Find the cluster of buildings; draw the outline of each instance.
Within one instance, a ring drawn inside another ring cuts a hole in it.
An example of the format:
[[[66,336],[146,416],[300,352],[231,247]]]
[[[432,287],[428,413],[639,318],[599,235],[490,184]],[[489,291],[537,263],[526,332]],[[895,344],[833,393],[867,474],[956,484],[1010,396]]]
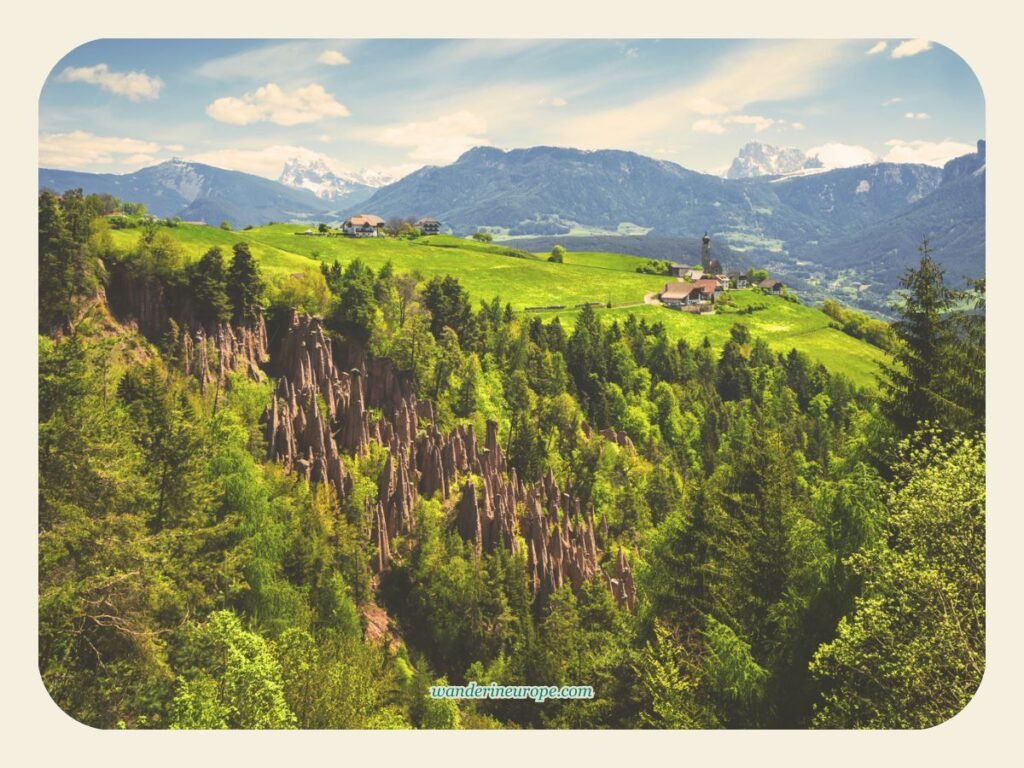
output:
[[[372,214],[363,213],[351,216],[343,222],[340,228],[341,234],[350,237],[364,238],[369,237],[380,237],[385,235],[386,222],[382,217]],[[425,235],[433,235],[440,234],[440,221],[430,217],[424,217],[415,221],[413,225]],[[319,233],[312,229],[307,229],[302,235],[315,235]]]
[[[772,295],[781,295],[784,285],[781,281],[769,278],[754,283],[750,282],[748,274],[736,271],[725,274],[709,274],[699,269],[694,269],[674,264],[671,273],[677,277],[677,282],[667,283],[658,297],[665,306],[688,311],[709,311],[716,300],[725,290],[746,288],[752,285]]]
[[[378,237],[384,234],[385,221],[381,217],[371,214],[360,214],[350,217],[343,222],[341,230],[344,235],[354,237]],[[417,220],[413,225],[425,235],[435,235],[440,233],[440,221],[430,217],[425,217]]]

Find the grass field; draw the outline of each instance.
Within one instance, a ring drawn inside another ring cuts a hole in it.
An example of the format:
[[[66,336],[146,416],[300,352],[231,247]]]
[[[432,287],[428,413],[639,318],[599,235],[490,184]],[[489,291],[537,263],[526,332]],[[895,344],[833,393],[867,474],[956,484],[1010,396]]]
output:
[[[576,305],[586,302],[612,303],[612,309],[599,308],[600,317],[624,320],[631,312],[651,322],[662,321],[671,336],[699,344],[706,335],[716,349],[728,339],[731,324],[744,321],[754,335],[764,337],[772,348],[781,351],[798,348],[833,371],[844,374],[860,386],[873,387],[875,371],[886,356],[882,351],[829,327],[829,318],[819,310],[747,290],[729,292],[734,305],[709,316],[698,316],[643,303],[645,294],[660,290],[668,277],[635,273],[642,261],[630,255],[593,252],[566,252],[564,264],[548,263],[544,253],[532,258],[517,258],[507,255],[509,248],[448,236],[423,237],[413,240],[299,236],[305,226],[280,224],[234,232],[205,226],[183,224],[167,230],[183,247],[188,258],[196,258],[216,244],[229,253],[234,242],[247,241],[268,277],[319,268],[319,262],[346,264],[357,257],[376,270],[391,260],[397,272],[415,272],[425,279],[450,274],[457,277],[475,301],[497,296],[518,311],[528,307],[565,305],[567,309],[537,313],[547,319],[557,316],[568,328],[575,324]],[[113,231],[115,243],[124,249],[132,246],[141,234],[140,230]],[[765,309],[740,315],[739,310],[750,305],[765,305]]]
[[[625,308],[598,309],[599,316],[606,320],[617,319],[622,323],[631,313],[650,322],[663,322],[670,337],[686,339],[690,344],[700,344],[706,336],[713,347],[718,350],[728,340],[730,329],[735,322],[747,324],[753,336],[764,338],[772,349],[782,352],[797,348],[832,371],[842,373],[859,386],[874,387],[876,374],[887,356],[879,349],[830,327],[830,319],[817,309],[745,289],[728,293],[735,306],[721,309],[712,315],[696,315],[669,309],[659,305]],[[562,324],[568,328],[574,326],[577,312],[557,311],[542,313],[545,318],[559,317]],[[742,315],[739,310],[752,305],[765,305],[765,309]]]

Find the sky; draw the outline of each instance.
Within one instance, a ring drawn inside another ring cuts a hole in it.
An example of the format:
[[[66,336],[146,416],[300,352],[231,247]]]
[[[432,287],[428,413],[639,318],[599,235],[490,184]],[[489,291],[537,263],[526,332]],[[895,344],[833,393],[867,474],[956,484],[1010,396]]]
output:
[[[322,160],[336,172],[369,171],[396,178],[425,165],[448,165],[473,146],[488,145],[506,149],[543,145],[633,151],[701,171],[721,174],[748,141],[802,149],[834,167],[882,160],[936,164],[972,151],[984,134],[984,96],[970,66],[952,50],[926,40],[616,40],[474,39],[452,40],[97,40],[76,48],[55,65],[40,95],[40,166],[123,174],[176,157],[277,179],[287,159]]]

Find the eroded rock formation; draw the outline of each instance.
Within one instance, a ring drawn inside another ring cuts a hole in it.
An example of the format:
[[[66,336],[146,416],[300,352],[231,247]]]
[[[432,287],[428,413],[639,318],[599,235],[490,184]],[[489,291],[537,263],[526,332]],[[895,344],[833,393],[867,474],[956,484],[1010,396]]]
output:
[[[268,456],[317,483],[329,483],[340,499],[351,493],[351,479],[346,473],[341,453],[358,454],[373,440],[389,449],[377,483],[377,500],[368,511],[376,550],[373,566],[378,573],[389,569],[394,538],[413,531],[415,502],[420,495],[441,499],[451,511],[451,525],[483,553],[501,546],[517,554],[524,546],[536,595],[548,594],[566,583],[574,589],[601,573],[592,512],[582,509],[578,499],[561,491],[551,473],[538,484],[526,486],[508,465],[498,440],[496,423],[488,420],[482,446],[471,425],[462,425],[444,435],[435,426],[432,403],[417,400],[413,387],[386,359],[369,359],[358,350],[341,350],[347,371],[336,365],[331,343],[318,319],[293,312],[274,355],[274,366],[281,373],[273,400],[263,415]],[[619,603],[633,609],[632,578],[621,554],[615,578],[603,577]]]
[[[261,315],[256,322],[235,328],[230,322],[219,323],[209,335],[202,326],[191,329],[186,327],[180,331],[182,365],[186,375],[195,375],[203,389],[210,383],[224,380],[228,374],[241,372],[257,382],[266,378],[260,366],[267,361],[267,333],[264,321]]]

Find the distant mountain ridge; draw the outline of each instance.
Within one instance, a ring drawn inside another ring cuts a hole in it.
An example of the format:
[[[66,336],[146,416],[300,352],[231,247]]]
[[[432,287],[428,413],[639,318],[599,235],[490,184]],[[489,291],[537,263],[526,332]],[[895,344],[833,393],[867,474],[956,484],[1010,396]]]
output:
[[[794,256],[810,258],[832,269],[856,268],[868,278],[892,287],[903,271],[918,261],[923,237],[927,237],[937,259],[945,268],[951,282],[958,283],[965,278],[979,278],[985,275],[986,147],[983,140],[978,142],[977,152],[948,161],[940,171],[940,180],[935,189],[887,217],[883,217],[850,236],[823,242],[812,248],[796,246],[793,250]]]
[[[153,214],[217,224],[225,219],[235,227],[277,221],[338,223],[346,214],[368,212],[384,217],[434,217],[457,235],[467,235],[484,226],[499,236],[646,235],[652,238],[693,238],[708,230],[718,246],[812,279],[815,272],[857,267],[886,295],[924,237],[929,235],[937,259],[964,274],[981,275],[984,269],[985,157],[983,140],[977,152],[950,161],[942,169],[920,164],[877,163],[854,167],[728,179],[690,170],[674,163],[620,150],[589,151],[545,146],[508,150],[480,146],[466,152],[450,165],[425,167],[374,191],[316,164],[292,163],[283,175],[292,186],[248,174],[176,160],[121,175],[39,169],[39,185],[58,191],[77,187],[144,203]],[[791,168],[800,157],[759,152],[746,152],[761,170]]]
[[[295,189],[265,178],[237,171],[226,170],[203,164],[174,159],[127,174],[98,174],[61,170],[39,169],[39,187],[61,192],[80,187],[87,193],[108,193],[124,200],[144,203],[149,212],[160,217],[180,217],[185,220],[204,221],[215,226],[225,220],[235,227],[265,223],[269,221],[313,221],[335,207],[306,189]]]
[[[382,216],[429,215],[439,219],[459,234],[467,234],[482,226],[506,230],[509,235],[563,235],[574,229],[593,228],[613,233],[626,224],[640,228],[655,236],[688,236],[709,230],[737,243],[742,240],[804,242],[845,235],[926,195],[939,185],[942,171],[931,166],[886,163],[827,171],[808,176],[730,180],[690,170],[669,162],[619,150],[586,151],[552,147],[506,150],[480,146],[465,153],[453,165],[423,168],[380,190],[361,206]]]

